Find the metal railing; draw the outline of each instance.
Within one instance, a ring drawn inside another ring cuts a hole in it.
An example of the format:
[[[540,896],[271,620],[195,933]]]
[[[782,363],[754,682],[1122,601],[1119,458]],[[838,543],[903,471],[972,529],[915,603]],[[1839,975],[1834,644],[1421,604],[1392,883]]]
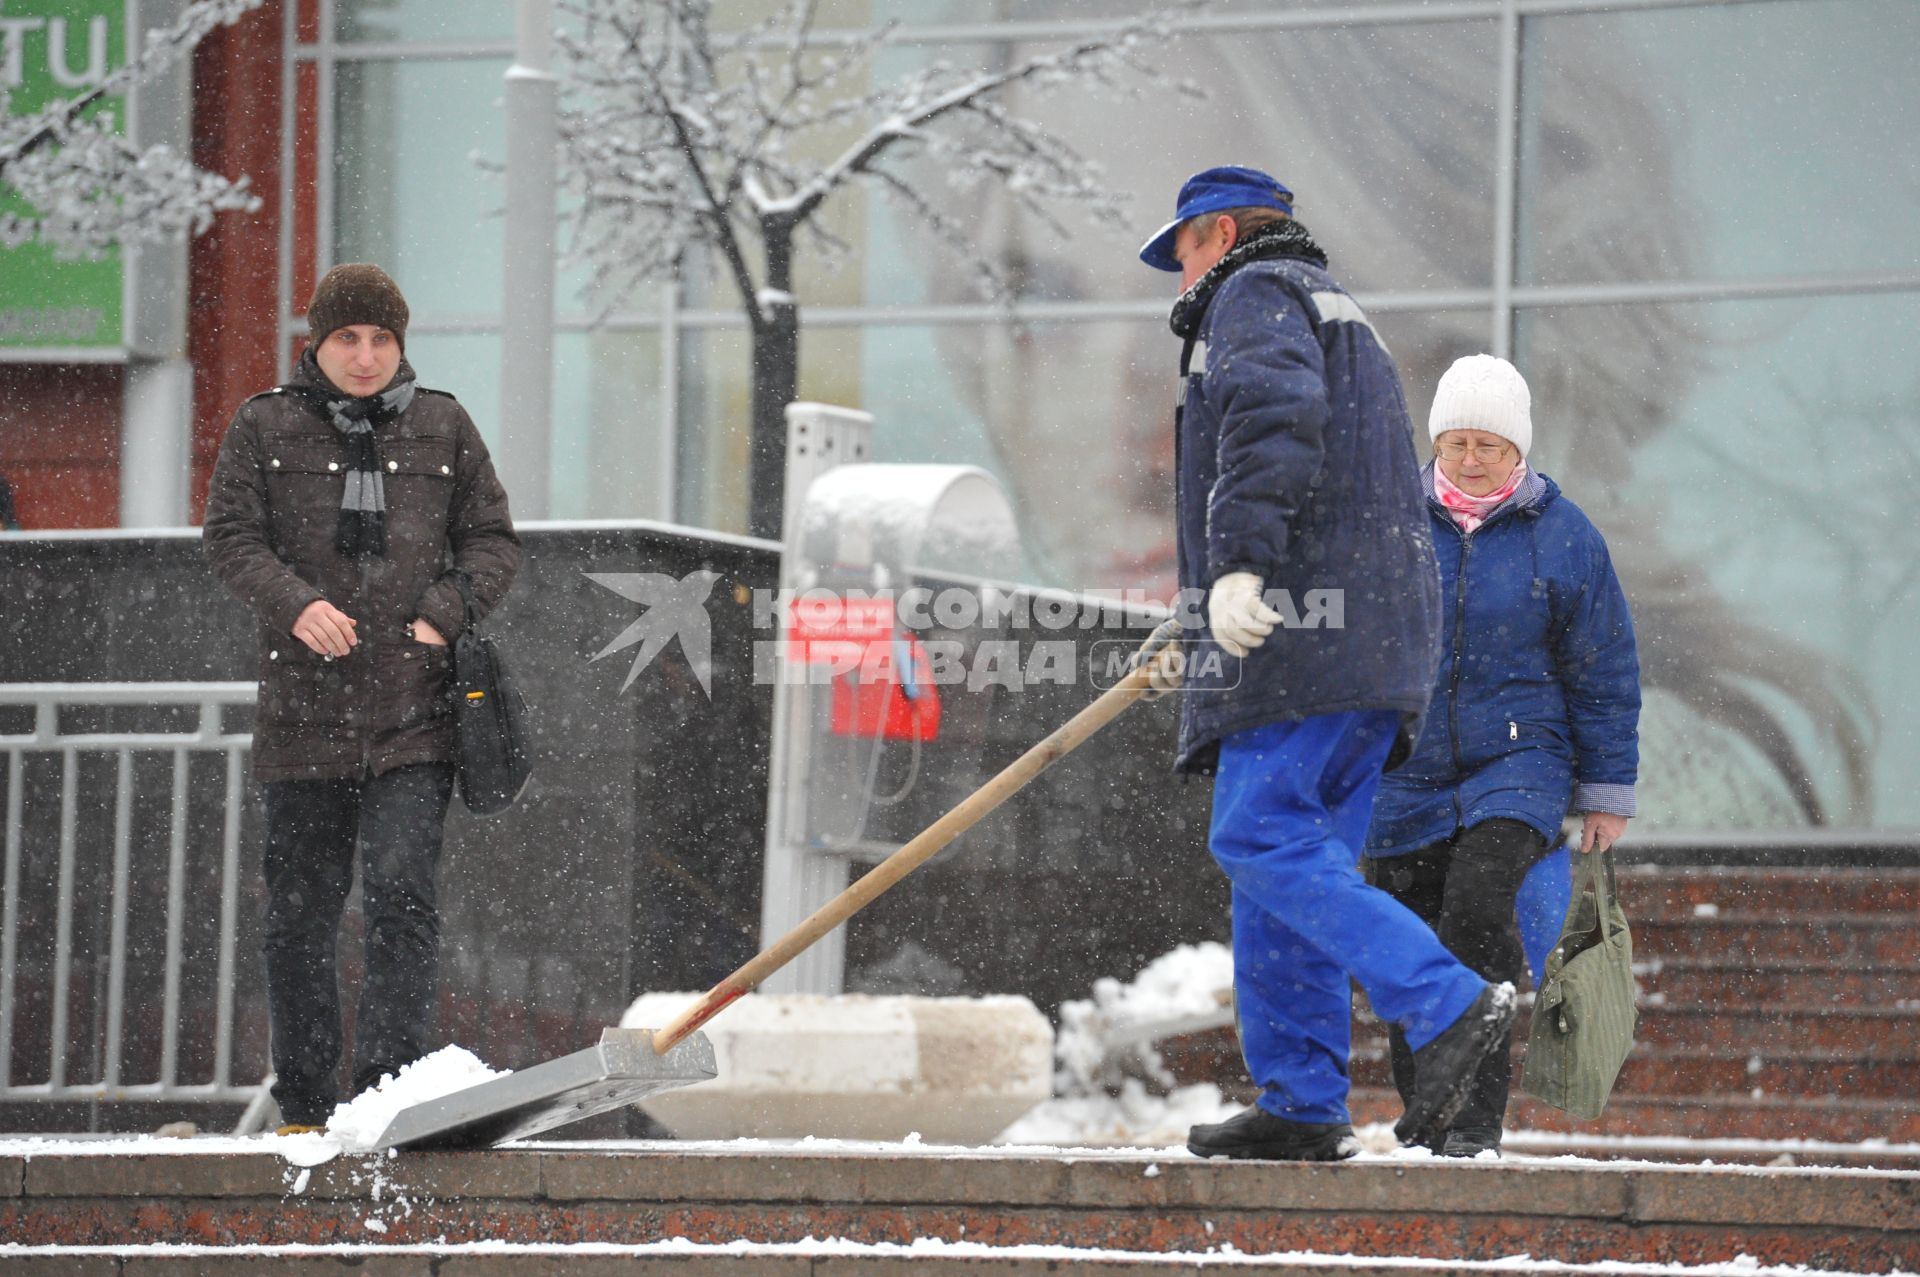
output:
[[[249,1103],[248,1123],[264,1102],[261,1082],[237,1084],[232,1080],[244,761],[252,735],[224,729],[223,710],[253,704],[256,686],[250,682],[0,684],[0,751],[5,767],[4,895],[0,899],[0,1101],[217,1101]],[[171,794],[166,808],[167,846],[158,1076],[130,1081],[125,1071],[130,912],[134,902],[133,859],[136,756],[171,756]],[[196,754],[224,755],[224,793],[221,811],[213,1055],[210,1081],[181,1080],[181,1011],[188,959],[183,939],[188,920],[190,763]],[[102,756],[113,761],[111,878],[103,1003],[93,1008],[95,1079],[75,1080],[70,1076],[71,1016],[74,995],[76,870],[80,862],[82,760]],[[51,841],[41,804],[51,802],[50,782],[29,793],[29,755],[58,757],[57,849],[45,1082],[16,1082],[14,1065],[16,1018],[20,995],[23,875],[30,843]],[[170,709],[177,718],[197,709],[192,729],[172,731],[69,731],[62,727],[63,710],[75,709],[112,719]],[[8,719],[16,729],[25,717],[22,706],[32,709],[32,731],[7,735]]]

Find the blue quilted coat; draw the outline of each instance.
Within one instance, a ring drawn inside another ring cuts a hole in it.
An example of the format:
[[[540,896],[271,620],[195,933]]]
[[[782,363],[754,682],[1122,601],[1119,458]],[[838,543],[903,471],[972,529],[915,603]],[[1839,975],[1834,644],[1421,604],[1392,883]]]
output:
[[[1285,256],[1240,264],[1219,284],[1194,331],[1177,434],[1180,584],[1202,593],[1227,572],[1248,571],[1286,594],[1302,623],[1278,628],[1242,662],[1223,655],[1215,674],[1201,661],[1190,666],[1178,762],[1182,770],[1208,770],[1223,738],[1267,723],[1356,710],[1397,710],[1404,726],[1398,757],[1412,746],[1432,682],[1438,639],[1438,590],[1407,411],[1396,369],[1364,312],[1322,267],[1301,257]],[[1332,598],[1339,603],[1315,613],[1312,604]]]
[[[1444,621],[1441,663],[1422,733],[1410,760],[1386,776],[1376,799],[1366,853],[1385,857],[1427,847],[1492,818],[1519,819],[1554,841],[1570,807],[1632,815],[1638,756],[1639,668],[1628,606],[1600,532],[1549,478],[1529,472],[1518,491],[1471,535],[1464,534],[1439,502],[1429,496],[1427,509],[1438,556]],[[1432,492],[1431,463],[1421,477],[1426,492]]]

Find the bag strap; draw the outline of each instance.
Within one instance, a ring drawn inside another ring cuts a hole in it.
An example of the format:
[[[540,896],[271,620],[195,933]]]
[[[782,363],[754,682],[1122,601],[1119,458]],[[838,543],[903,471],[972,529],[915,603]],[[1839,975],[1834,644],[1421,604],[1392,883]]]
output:
[[[1594,894],[1596,910],[1596,926],[1603,940],[1611,938],[1607,924],[1618,906],[1617,881],[1610,847],[1583,854],[1572,906],[1577,906],[1580,894],[1590,887]]]
[[[470,575],[467,571],[456,567],[451,569],[448,574],[452,579],[462,598],[465,611],[465,627],[470,630],[478,624],[479,618]]]

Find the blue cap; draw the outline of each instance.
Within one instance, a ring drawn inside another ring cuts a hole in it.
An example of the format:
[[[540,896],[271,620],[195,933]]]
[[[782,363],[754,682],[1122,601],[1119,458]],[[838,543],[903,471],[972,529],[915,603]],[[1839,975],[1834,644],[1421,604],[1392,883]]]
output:
[[[1187,180],[1179,192],[1175,217],[1151,237],[1140,250],[1140,259],[1148,265],[1163,271],[1177,272],[1182,268],[1172,252],[1180,224],[1194,217],[1236,208],[1257,207],[1273,208],[1291,216],[1293,193],[1270,175],[1255,169],[1236,166],[1223,166],[1201,171]]]

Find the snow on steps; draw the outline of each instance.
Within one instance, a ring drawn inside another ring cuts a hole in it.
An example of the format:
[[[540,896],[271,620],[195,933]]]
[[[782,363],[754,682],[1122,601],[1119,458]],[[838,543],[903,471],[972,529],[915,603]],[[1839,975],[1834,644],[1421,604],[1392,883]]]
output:
[[[255,1262],[380,1272],[577,1272],[590,1243],[630,1249],[623,1271],[666,1271],[715,1247],[701,1271],[772,1272],[946,1271],[1043,1272],[1098,1259],[1117,1272],[1166,1272],[1258,1255],[1271,1271],[1478,1271],[1448,1266],[1460,1260],[1514,1267],[1616,1263],[1707,1266],[1748,1275],[1763,1264],[1802,1264],[1826,1272],[1920,1272],[1920,1172],[1677,1166],[1565,1159],[1450,1162],[1405,1152],[1331,1165],[1207,1162],[1164,1150],[977,1149],[840,1143],[532,1143],[493,1152],[347,1157],[300,1168],[270,1150],[292,1141],[261,1140],[0,1143],[0,1238],[31,1249],[0,1252],[5,1272],[213,1273],[251,1271]],[[876,1250],[845,1255],[802,1253],[808,1241],[923,1248],[900,1263]],[[315,1262],[275,1246],[349,1246]],[[737,1243],[802,1249],[759,1256],[724,1250]],[[186,1245],[210,1248],[190,1254],[120,1248]],[[540,1248],[513,1255],[496,1252],[502,1244]]]

